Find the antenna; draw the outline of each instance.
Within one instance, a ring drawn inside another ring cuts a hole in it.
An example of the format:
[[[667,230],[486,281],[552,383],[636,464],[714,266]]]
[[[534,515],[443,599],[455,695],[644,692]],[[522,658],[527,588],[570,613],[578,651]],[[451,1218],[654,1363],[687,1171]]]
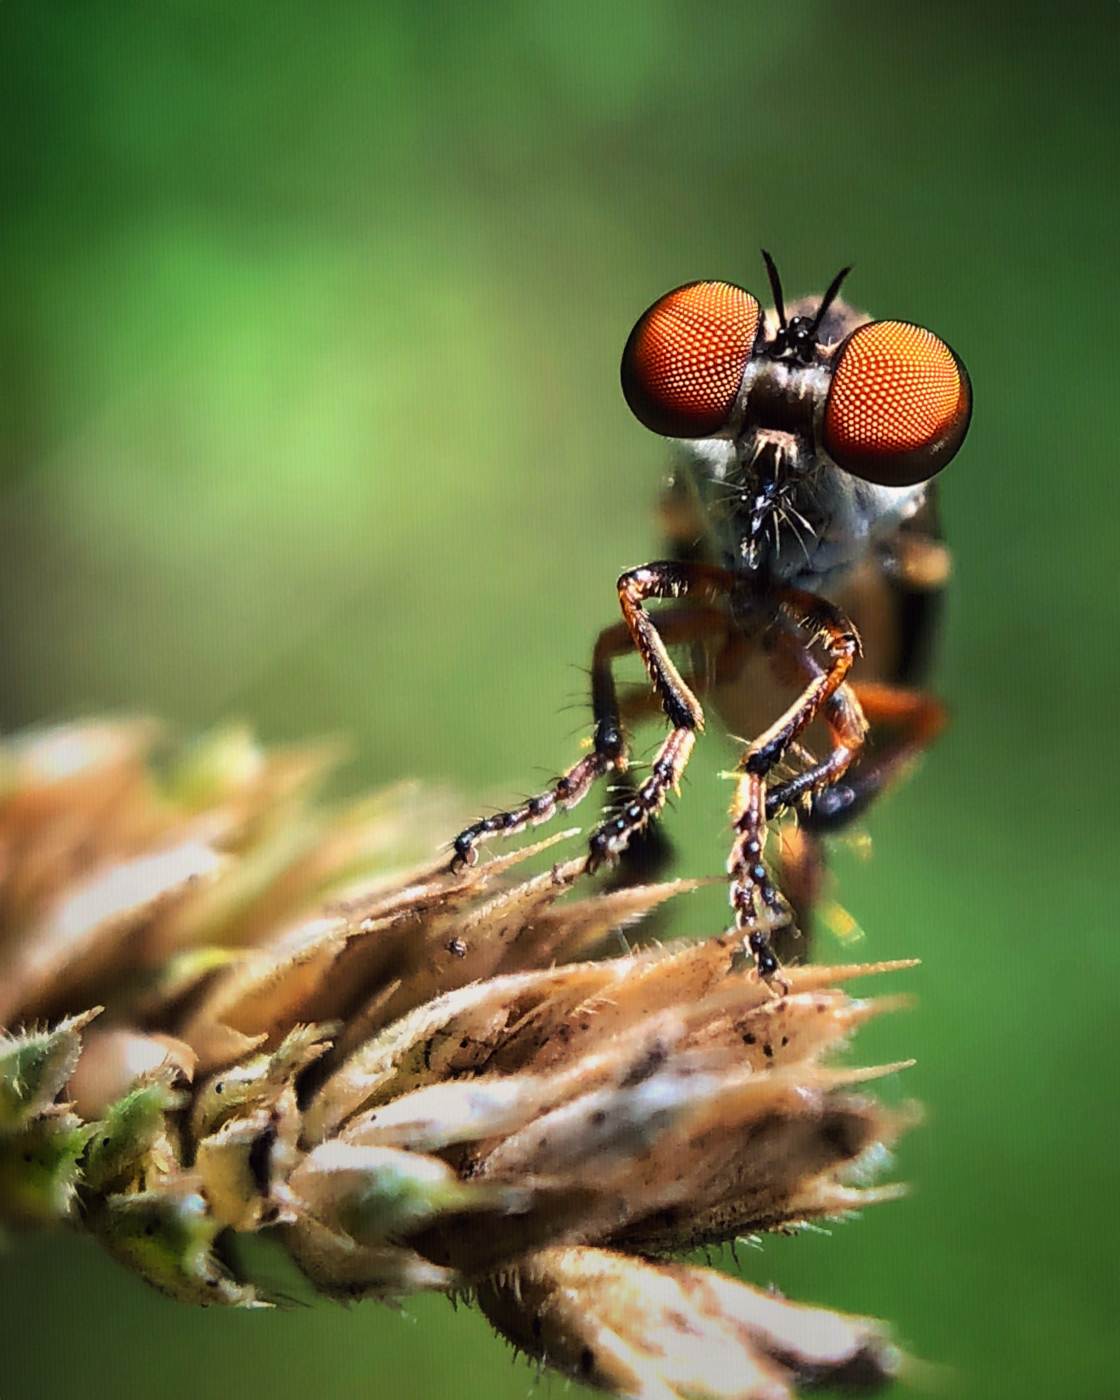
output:
[[[838,293],[842,284],[847,276],[852,270],[852,265],[843,268],[836,274],[824,295],[810,328],[810,334],[815,338],[825,315]]]
[[[766,268],[781,329],[786,329],[787,324],[782,287],[779,274],[774,261],[768,251],[762,248],[761,252]]]

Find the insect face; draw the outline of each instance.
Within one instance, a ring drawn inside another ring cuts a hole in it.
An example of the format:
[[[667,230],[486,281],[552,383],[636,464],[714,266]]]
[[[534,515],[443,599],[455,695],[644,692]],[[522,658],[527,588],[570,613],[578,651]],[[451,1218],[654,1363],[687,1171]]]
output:
[[[903,321],[868,321],[836,298],[847,268],[836,277],[819,304],[787,317],[778,273],[764,253],[775,301],[775,311],[765,314],[753,294],[725,282],[695,282],[676,289],[656,301],[638,321],[623,353],[621,377],[626,401],[643,424],[661,435],[687,439],[717,438],[735,445],[734,460],[724,459],[723,476],[740,484],[745,531],[742,557],[757,564],[765,521],[784,502],[809,516],[822,495],[861,501],[864,512],[893,511],[893,498],[856,490],[848,478],[886,488],[907,488],[926,482],[949,463],[966,436],[971,410],[971,390],[964,366],[949,346],[930,331]],[[813,478],[809,492],[799,492],[799,482]],[[861,534],[863,522],[853,518],[852,529]]]

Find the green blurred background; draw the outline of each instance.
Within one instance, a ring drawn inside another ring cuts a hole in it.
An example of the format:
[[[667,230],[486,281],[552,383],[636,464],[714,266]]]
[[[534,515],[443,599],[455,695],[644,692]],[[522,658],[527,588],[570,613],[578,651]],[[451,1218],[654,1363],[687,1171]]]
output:
[[[946,478],[945,509],[958,564],[940,682],[956,722],[921,774],[872,818],[873,860],[838,856],[842,898],[868,931],[859,956],[921,955],[916,1010],[865,1033],[862,1054],[920,1059],[900,1088],[929,1107],[895,1167],[915,1193],[854,1223],[747,1252],[743,1273],[800,1297],[887,1316],[916,1353],[950,1367],[946,1394],[1098,1398],[1116,1393],[1116,937],[1108,875],[1117,837],[1115,378],[1118,20],[1117,6],[655,3],[290,5],[5,4],[0,301],[0,725],[106,710],[152,710],[189,728],[244,715],[270,740],[342,732],[354,742],[351,787],[414,774],[499,800],[574,755],[589,641],[614,614],[614,575],[659,551],[650,514],[665,451],[630,418],[617,388],[617,356],[636,314],[663,289],[702,275],[764,287],[756,249],[773,249],[792,295],[818,289],[849,259],[853,302],[936,328],[967,360],[977,399],[971,438]],[[196,1397],[525,1396],[533,1380],[472,1314],[428,1299],[397,1315],[370,1305],[258,1315],[197,1314],[166,1303],[77,1239],[23,1241],[0,1262],[0,1396]],[[714,737],[700,749],[672,828],[689,874],[719,868],[729,749]],[[712,931],[726,918],[719,890],[676,911],[676,928]]]

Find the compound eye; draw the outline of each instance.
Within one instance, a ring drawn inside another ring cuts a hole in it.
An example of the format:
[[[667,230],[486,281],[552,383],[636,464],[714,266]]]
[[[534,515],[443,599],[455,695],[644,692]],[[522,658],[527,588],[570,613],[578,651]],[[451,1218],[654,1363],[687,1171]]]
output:
[[[645,312],[632,331],[623,354],[621,370],[622,389],[628,404],[639,421],[659,435],[682,438],[707,437],[724,428],[736,400],[761,324],[761,305],[751,294],[734,285],[716,280],[690,283],[664,295]]]
[[[966,435],[971,413],[971,388],[966,370],[953,351],[932,332],[904,321],[879,321],[857,328],[838,350],[824,416],[823,439],[826,450],[839,467],[867,481],[885,486],[906,486],[930,479],[951,461]]]

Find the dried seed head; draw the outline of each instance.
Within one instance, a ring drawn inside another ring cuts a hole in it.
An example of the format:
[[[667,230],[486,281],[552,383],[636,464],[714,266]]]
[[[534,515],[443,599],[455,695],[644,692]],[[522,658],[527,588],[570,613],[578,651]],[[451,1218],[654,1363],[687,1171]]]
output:
[[[871,1390],[893,1378],[901,1357],[874,1320],[803,1307],[751,1288],[710,1269],[650,1263],[603,1249],[548,1249],[526,1258],[517,1269],[482,1286],[478,1301],[496,1326],[522,1349],[581,1380],[624,1395],[692,1398],[699,1395],[727,1400],[788,1400],[798,1385],[834,1386],[849,1390]]]
[[[867,1020],[900,1000],[853,1000],[841,983],[908,965],[788,968],[788,993],[777,997],[747,968],[732,934],[592,960],[649,908],[695,887],[689,881],[596,894],[574,887],[583,862],[573,858],[520,880],[517,866],[546,852],[556,838],[452,875],[443,858],[415,863],[417,794],[403,790],[330,814],[310,800],[326,762],[322,750],[266,754],[242,731],[224,731],[164,761],[158,781],[145,763],[155,727],[86,725],[0,746],[0,983],[7,1033],[0,1042],[0,1219],[26,1226],[68,1218],[160,1290],[185,1302],[259,1307],[266,1300],[222,1263],[221,1232],[271,1228],[318,1291],[341,1298],[474,1289],[495,1324],[538,1357],[620,1394],[785,1396],[796,1382],[883,1380],[894,1357],[874,1323],[793,1307],[716,1274],[640,1258],[833,1215],[898,1193],[865,1182],[911,1117],[884,1109],[863,1087],[881,1070],[837,1070],[828,1059]]]

